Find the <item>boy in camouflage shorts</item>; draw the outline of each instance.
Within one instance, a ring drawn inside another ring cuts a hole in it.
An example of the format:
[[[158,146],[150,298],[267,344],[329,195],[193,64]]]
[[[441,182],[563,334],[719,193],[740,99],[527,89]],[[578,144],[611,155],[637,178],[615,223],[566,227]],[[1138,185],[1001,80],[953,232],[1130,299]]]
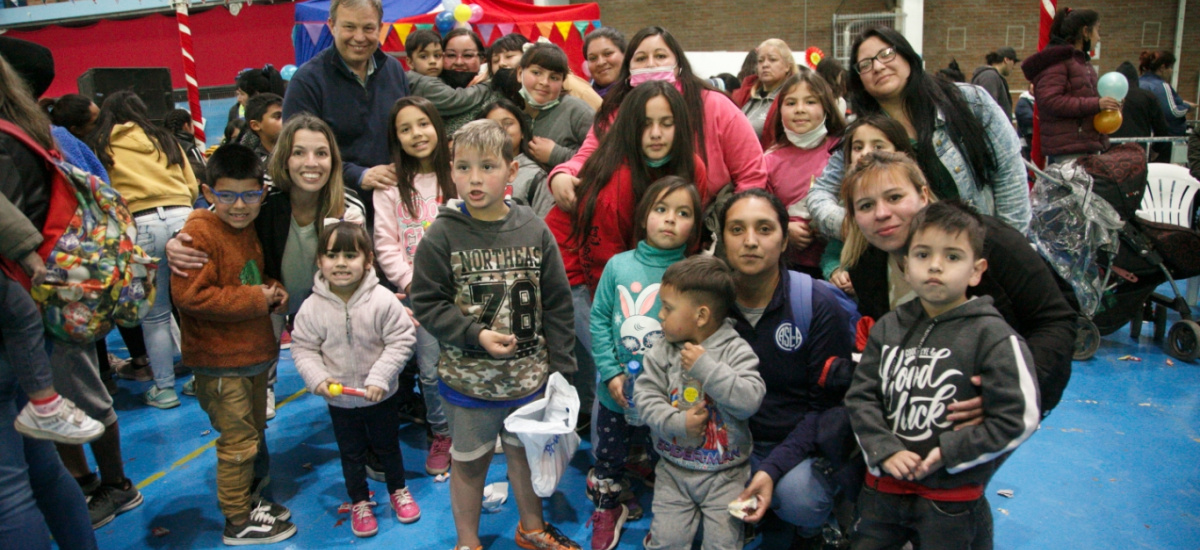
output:
[[[504,430],[503,421],[515,408],[541,397],[550,372],[570,373],[575,370],[572,302],[570,288],[555,239],[542,220],[530,208],[505,201],[506,189],[518,171],[508,136],[495,121],[481,120],[468,123],[454,135],[452,176],[460,199],[448,199],[427,231],[414,258],[414,277],[411,285],[413,306],[419,322],[440,342],[439,385],[451,431],[451,499],[457,533],[456,550],[482,548],[478,533],[484,484],[497,436],[505,446],[509,476],[521,519],[515,536],[518,546],[528,549],[579,550],[579,546],[542,520],[542,500],[534,493],[524,447],[516,436]]]

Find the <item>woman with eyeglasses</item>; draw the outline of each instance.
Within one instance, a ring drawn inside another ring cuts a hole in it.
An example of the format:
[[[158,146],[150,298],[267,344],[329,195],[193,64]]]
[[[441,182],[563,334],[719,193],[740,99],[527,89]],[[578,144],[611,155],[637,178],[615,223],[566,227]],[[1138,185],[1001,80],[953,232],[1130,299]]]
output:
[[[144,102],[130,90],[111,94],[102,104],[95,128],[89,136],[89,143],[108,172],[112,185],[127,202],[137,227],[137,243],[152,257],[163,258],[168,238],[182,228],[197,198],[199,187],[183,149],[170,132],[150,122]],[[155,383],[143,396],[145,402],[153,407],[165,409],[179,406],[180,402],[176,393],[173,355],[176,347],[171,331],[170,273],[167,269],[157,272],[155,301],[141,325]]]
[[[889,28],[867,29],[857,37],[851,48],[851,70],[848,74],[848,93],[853,111],[859,115],[884,114],[903,125],[915,150],[918,163],[938,199],[960,199],[982,214],[995,216],[1019,231],[1027,230],[1031,214],[1028,192],[1018,136],[1000,107],[983,88],[967,84],[957,84],[938,79],[924,71],[921,58],[899,32]],[[849,171],[841,151],[836,151],[813,185],[808,198],[808,206],[819,231],[826,236],[840,238],[844,211],[837,200],[844,173]]]

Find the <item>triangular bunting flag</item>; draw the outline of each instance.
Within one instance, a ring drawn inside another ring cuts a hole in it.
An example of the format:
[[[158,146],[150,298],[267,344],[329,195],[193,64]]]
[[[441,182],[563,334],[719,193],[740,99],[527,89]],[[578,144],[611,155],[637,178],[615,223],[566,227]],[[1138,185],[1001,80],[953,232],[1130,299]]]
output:
[[[586,30],[590,23],[587,21],[575,21],[574,26],[579,32],[581,37],[586,36]]]
[[[393,24],[383,23],[380,30],[379,41],[381,44],[386,43],[388,37],[392,30]]]
[[[493,32],[496,25],[494,24],[477,24],[476,26],[478,30],[479,35],[482,41],[486,44],[491,44],[489,39]]]
[[[323,22],[312,22],[308,23],[302,23],[309,36],[311,41],[315,45],[318,43],[321,32],[325,25]]]
[[[534,35],[535,26],[531,23],[518,23],[516,25],[521,34],[527,38],[531,40],[535,38]]]
[[[413,24],[396,24],[395,27],[398,35],[402,44],[406,42],[408,36],[411,32],[413,28]]]
[[[549,39],[554,26],[554,22],[539,22],[535,24],[543,37]],[[531,36],[529,38],[533,39]]]
[[[595,20],[593,21],[592,22],[592,26],[597,29],[602,27],[602,24],[600,20]]]
[[[435,27],[434,26],[433,24],[415,24],[416,28],[422,30],[431,30]]]
[[[561,35],[564,41],[568,39],[569,34],[573,24],[569,21],[561,21],[554,23]]]
[[[512,33],[514,28],[514,23],[501,23],[497,25],[502,36],[504,36]]]

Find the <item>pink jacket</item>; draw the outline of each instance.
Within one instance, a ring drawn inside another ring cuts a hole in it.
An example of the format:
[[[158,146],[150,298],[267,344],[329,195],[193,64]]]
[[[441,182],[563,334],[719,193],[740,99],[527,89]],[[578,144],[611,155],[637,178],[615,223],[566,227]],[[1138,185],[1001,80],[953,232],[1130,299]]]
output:
[[[764,157],[768,177],[767,189],[789,207],[790,221],[795,221],[799,218],[794,213],[793,205],[806,200],[812,180],[821,175],[831,155],[828,148],[838,141],[837,137],[830,136],[816,148],[805,150],[790,144],[768,150]],[[819,237],[810,246],[800,251],[789,245],[788,256],[791,263],[818,268],[825,245],[825,237]],[[805,221],[811,222],[811,213]]]
[[[728,97],[721,93],[705,90],[702,94],[704,114],[704,131],[706,139],[706,160],[708,186],[704,194],[708,201],[712,200],[724,186],[732,182],[737,190],[766,187],[766,173],[762,159],[763,151],[758,138],[746,117]],[[598,148],[598,142],[593,128],[573,158],[555,168],[551,173],[548,181],[561,172],[577,176],[587,158]]]
[[[395,186],[377,190],[372,194],[376,213],[374,235],[378,262],[387,278],[403,292],[411,282],[413,257],[426,228],[436,218],[440,200],[436,174],[417,174],[414,179],[417,211],[415,216],[409,214]]]

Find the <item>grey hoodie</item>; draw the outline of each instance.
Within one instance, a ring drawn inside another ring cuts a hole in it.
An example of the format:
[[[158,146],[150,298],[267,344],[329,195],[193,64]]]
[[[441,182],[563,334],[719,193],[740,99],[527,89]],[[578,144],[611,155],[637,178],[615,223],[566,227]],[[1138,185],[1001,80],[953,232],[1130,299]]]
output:
[[[634,400],[654,439],[654,447],[662,458],[685,469],[700,471],[719,471],[741,465],[749,459],[752,449],[752,439],[749,427],[749,418],[756,413],[766,392],[765,385],[757,369],[759,361],[751,346],[736,333],[732,319],[726,319],[719,329],[700,344],[705,350],[689,371],[690,376],[701,382],[708,400],[709,423],[703,437],[689,437],[686,431],[686,411],[676,406],[682,386],[681,344],[663,342],[653,348],[645,357],[644,371],[635,382]]]
[[[975,298],[935,318],[929,318],[918,299],[911,300],[880,319],[873,329],[845,401],[851,422],[871,473],[883,477],[882,463],[898,451],[909,450],[925,458],[934,447],[941,447],[944,467],[917,482],[927,487],[945,489],[978,483],[985,486],[996,469],[994,459],[1016,448],[1037,430],[1040,417],[1037,382],[1033,359],[1023,339],[1006,324],[987,295]],[[983,395],[984,423],[956,431],[946,418],[948,404]],[[970,377],[982,376],[981,388],[971,384]]]
[[[427,229],[414,258],[414,276],[411,284],[413,309],[422,326],[442,343],[438,373],[442,381],[451,388],[473,398],[495,401],[513,400],[528,396],[542,388],[551,372],[573,373],[576,369],[574,354],[574,316],[569,285],[554,235],[529,207],[513,204],[505,218],[494,222],[475,220],[461,210],[462,200],[454,199],[442,206],[434,223]],[[517,336],[517,350],[511,358],[493,359],[479,344],[479,334],[484,328]]]

